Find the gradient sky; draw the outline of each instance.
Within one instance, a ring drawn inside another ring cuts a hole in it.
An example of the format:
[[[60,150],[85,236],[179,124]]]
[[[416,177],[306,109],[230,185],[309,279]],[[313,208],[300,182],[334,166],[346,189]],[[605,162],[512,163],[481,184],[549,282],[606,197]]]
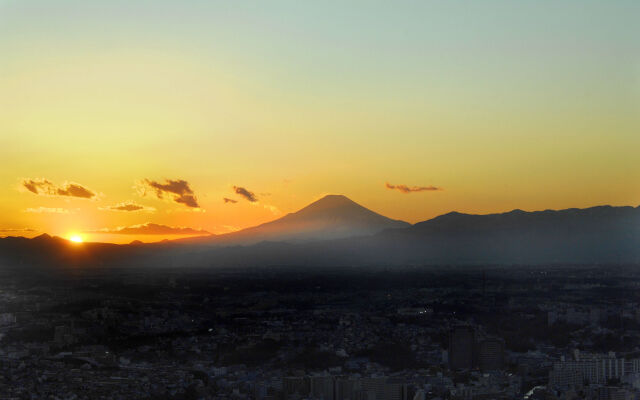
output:
[[[220,233],[261,223],[296,210],[327,193],[339,193],[389,217],[415,222],[454,210],[475,213],[612,205],[640,204],[640,7],[639,1],[484,1],[480,2],[382,1],[100,1],[0,1],[0,215],[0,236],[46,232],[63,236],[84,232],[85,239],[124,242],[131,236],[85,232],[148,223],[190,227]],[[148,182],[167,184],[165,179],[186,181],[200,207],[177,202],[178,195],[154,192]],[[91,200],[63,195],[72,181],[96,194]],[[22,183],[29,179],[47,179],[51,184],[40,194],[31,193]],[[139,211],[113,211],[108,208],[129,201],[147,208]],[[386,188],[385,184],[442,188],[410,192]],[[234,191],[234,185],[255,193],[254,203]],[[144,240],[157,240],[167,235],[144,236]]]

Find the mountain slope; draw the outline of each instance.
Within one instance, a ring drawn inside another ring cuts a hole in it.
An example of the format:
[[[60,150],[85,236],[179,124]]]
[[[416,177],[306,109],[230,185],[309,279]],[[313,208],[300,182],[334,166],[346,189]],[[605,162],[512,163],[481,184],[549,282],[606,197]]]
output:
[[[372,235],[387,229],[407,228],[411,225],[403,221],[395,220],[385,217],[366,208],[341,195],[328,195],[300,210],[273,221],[232,233],[217,236],[212,241],[216,243],[235,244],[256,243],[262,241],[276,241],[299,242],[344,238],[352,236],[359,236]]]
[[[416,224],[408,229],[382,233],[376,239],[378,246],[395,244],[397,248],[402,248],[406,255],[416,262],[435,263],[504,263],[534,264],[543,263],[640,262],[640,207],[621,207],[600,206],[583,209],[550,210],[531,212],[517,210],[500,214],[477,215],[450,213]]]

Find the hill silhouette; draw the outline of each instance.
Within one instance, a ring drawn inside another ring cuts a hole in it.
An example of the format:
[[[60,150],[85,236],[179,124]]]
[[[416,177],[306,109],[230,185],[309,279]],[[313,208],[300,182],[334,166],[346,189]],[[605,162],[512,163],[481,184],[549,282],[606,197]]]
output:
[[[105,266],[188,267],[295,265],[302,266],[381,265],[491,265],[592,264],[640,264],[640,207],[623,207],[601,206],[582,209],[550,210],[529,212],[518,210],[498,214],[476,215],[453,212],[413,225],[387,218],[363,207],[343,196],[330,195],[323,198],[298,211],[271,222],[229,234],[179,241],[144,244],[117,245],[97,243],[73,244],[63,239],[44,235],[31,239],[19,238],[0,239],[0,263],[7,265]]]

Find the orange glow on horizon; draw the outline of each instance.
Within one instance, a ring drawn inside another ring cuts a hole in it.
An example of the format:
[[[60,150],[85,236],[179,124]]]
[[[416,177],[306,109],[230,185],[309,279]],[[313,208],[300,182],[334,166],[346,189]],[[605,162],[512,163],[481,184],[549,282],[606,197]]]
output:
[[[292,2],[273,8],[191,1],[173,2],[56,2],[55,13],[47,0],[0,2],[0,188],[0,236],[35,237],[45,233],[78,243],[104,242],[122,244],[138,240],[147,243],[209,234],[223,234],[266,223],[301,209],[326,194],[340,194],[383,216],[415,224],[453,211],[476,214],[590,207],[595,205],[634,206],[640,205],[640,134],[640,59],[637,48],[640,26],[627,2],[562,2],[552,8],[533,2],[461,5],[454,2],[410,2],[412,6],[394,7],[388,1],[362,8],[357,2]],[[458,24],[462,14],[468,23]]]
[[[82,237],[80,235],[74,234],[69,237],[69,239],[70,241],[76,243],[81,243],[84,241]]]

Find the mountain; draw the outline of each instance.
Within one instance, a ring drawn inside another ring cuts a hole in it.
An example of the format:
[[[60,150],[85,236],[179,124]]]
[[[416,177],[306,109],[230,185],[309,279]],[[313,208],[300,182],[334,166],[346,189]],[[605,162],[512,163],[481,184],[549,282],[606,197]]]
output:
[[[640,207],[623,207],[599,206],[583,209],[550,210],[529,212],[518,210],[497,214],[475,215],[452,212],[414,225],[408,229],[384,232],[376,238],[377,246],[388,246],[392,244],[398,249],[405,251],[405,262],[410,257],[412,262],[467,264],[480,263],[517,264],[564,263],[640,263]]]
[[[518,210],[498,214],[476,215],[453,212],[413,225],[389,219],[360,206],[343,196],[328,196],[300,210],[274,221],[231,234],[207,237],[205,242],[175,242],[122,245],[94,243],[73,244],[66,240],[45,235],[33,239],[17,238],[0,239],[0,264],[18,266],[66,266],[79,270],[79,266],[186,267],[192,266],[229,267],[284,265],[305,267],[316,266],[379,265],[388,266],[415,265],[515,265],[592,264],[640,264],[640,207],[623,207],[601,206],[584,209],[551,210],[530,212]]]
[[[328,195],[299,210],[273,221],[239,231],[207,238],[184,240],[192,242],[197,241],[201,243],[206,242],[218,244],[251,244],[266,241],[291,242],[295,243],[343,238],[355,236],[364,236],[376,234],[386,229],[409,228],[410,224],[406,222],[388,218],[372,211],[362,206],[342,195]]]
[[[37,267],[86,265],[90,264],[97,265],[102,264],[113,250],[121,246],[105,243],[88,243],[78,244],[56,236],[51,236],[46,233],[30,239],[22,237],[7,237],[0,239],[0,266],[21,266],[26,268]]]
[[[640,264],[640,207],[623,207],[599,206],[583,209],[550,210],[529,212],[518,210],[496,214],[476,215],[453,212],[406,227],[386,229],[374,235],[346,237],[327,240],[283,243],[265,243],[249,246],[221,248],[201,253],[191,260],[196,264],[236,266],[285,265],[316,265],[329,266],[352,265],[515,265],[576,264]]]

